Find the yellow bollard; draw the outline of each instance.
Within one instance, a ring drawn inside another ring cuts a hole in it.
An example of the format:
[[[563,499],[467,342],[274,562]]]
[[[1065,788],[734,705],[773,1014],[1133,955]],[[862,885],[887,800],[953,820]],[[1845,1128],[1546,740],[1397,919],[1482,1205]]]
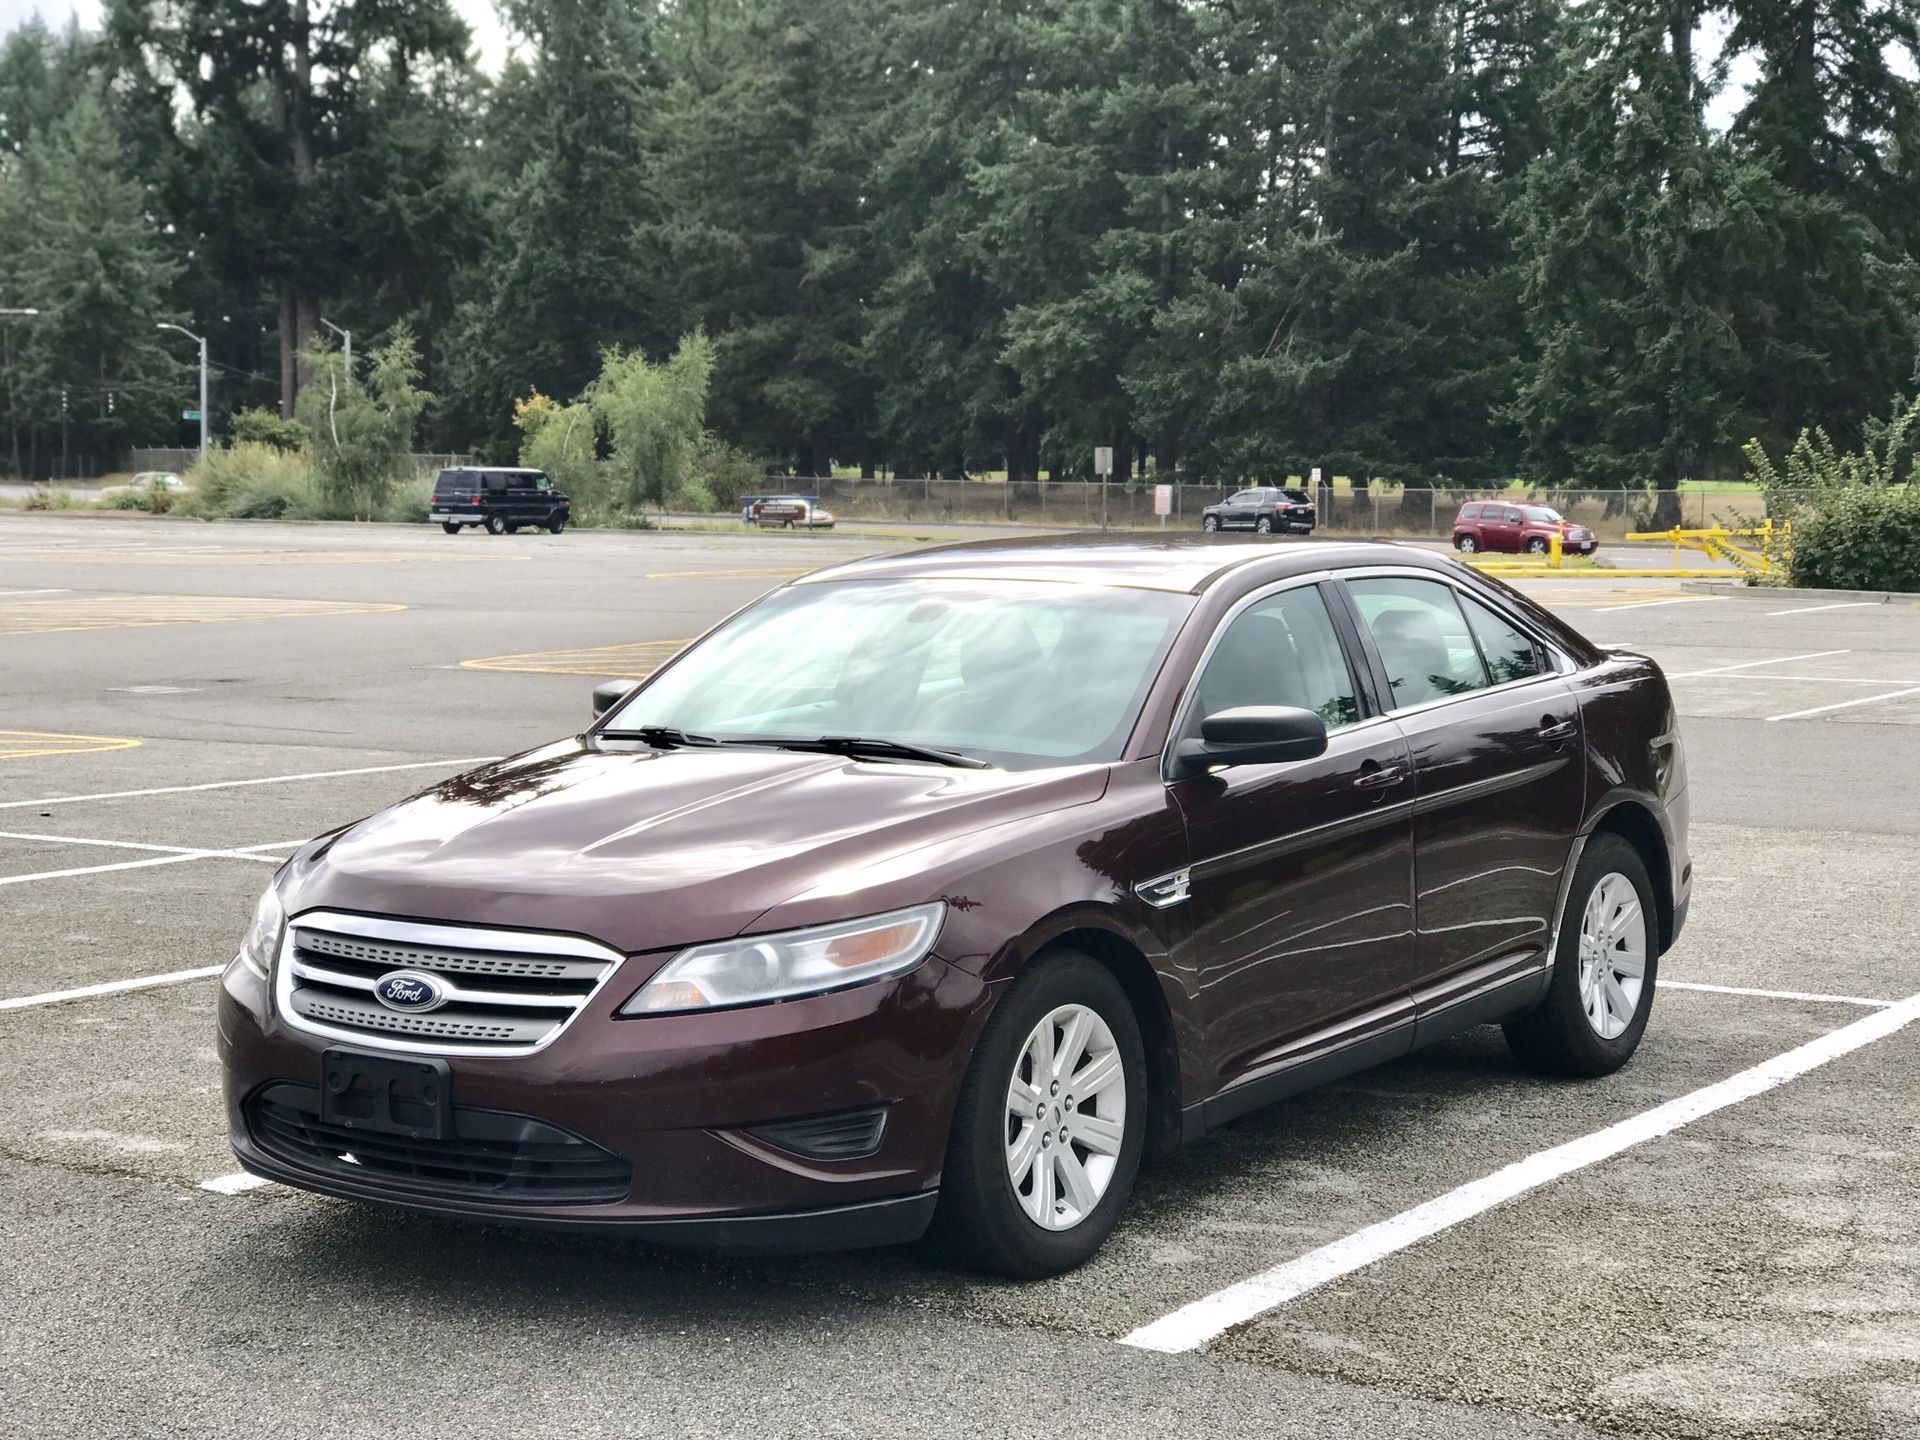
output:
[[[1549,535],[1549,564],[1551,568],[1558,569],[1562,567],[1563,547],[1562,537],[1557,531]]]

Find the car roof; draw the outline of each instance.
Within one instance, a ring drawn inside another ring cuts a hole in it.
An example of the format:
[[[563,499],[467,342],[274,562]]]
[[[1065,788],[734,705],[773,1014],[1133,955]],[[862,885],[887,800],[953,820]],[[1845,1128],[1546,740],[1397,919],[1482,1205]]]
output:
[[[1275,542],[1230,540],[1199,534],[1129,537],[1089,533],[970,541],[860,560],[813,573],[793,583],[801,584],[852,579],[965,579],[1049,581],[1197,594],[1244,567],[1260,565],[1263,578],[1278,579],[1330,569],[1383,564],[1412,565],[1444,571],[1455,562],[1410,546],[1364,541]]]

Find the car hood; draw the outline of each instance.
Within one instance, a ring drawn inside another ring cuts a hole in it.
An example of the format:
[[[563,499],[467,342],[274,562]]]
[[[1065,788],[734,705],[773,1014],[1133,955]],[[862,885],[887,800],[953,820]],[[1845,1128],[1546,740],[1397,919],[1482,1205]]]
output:
[[[349,827],[295,861],[284,896],[291,912],[330,908],[422,919],[583,934],[631,954],[739,934],[788,897],[829,886],[847,896],[847,916],[863,914],[862,871],[885,868],[897,888],[900,855],[965,833],[1097,800],[1107,784],[1104,765],[1030,771],[972,770],[761,749],[602,750],[575,739],[467,772]]]

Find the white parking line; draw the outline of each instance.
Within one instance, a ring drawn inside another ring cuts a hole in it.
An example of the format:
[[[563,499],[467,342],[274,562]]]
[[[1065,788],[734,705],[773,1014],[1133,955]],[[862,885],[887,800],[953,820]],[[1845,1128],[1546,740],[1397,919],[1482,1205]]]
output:
[[[1913,695],[1920,694],[1920,686],[1877,695],[1862,697],[1851,700],[1765,717],[1770,722],[1786,721]]]
[[[35,595],[47,595],[72,593],[66,589],[23,589],[17,590],[0,591],[0,597],[13,597]]]
[[[255,852],[282,849],[305,842],[278,842],[235,849],[180,849],[120,842],[67,840],[72,843],[109,845],[142,850],[160,850],[168,852],[153,858],[0,877],[0,887],[35,881],[152,867],[215,858],[242,860],[260,863],[279,863],[282,857]],[[0,831],[0,838],[21,838],[66,841],[68,837],[13,835]]]
[[[1669,675],[1668,680],[1714,675],[1795,661],[1849,654],[1849,649],[1837,649],[1741,663]]]
[[[243,1171],[216,1177],[200,1183],[198,1188],[218,1194],[231,1196],[274,1184],[271,1180]]]
[[[1920,994],[1890,1005],[1755,1066],[1575,1140],[1536,1153],[1502,1169],[1192,1303],[1128,1334],[1122,1344],[1174,1354],[1199,1348],[1231,1328],[1537,1188],[1770,1090],[1920,1020]]]
[[[169,985],[217,975],[225,968],[222,964],[125,980],[108,982],[67,990],[12,998],[0,999],[0,1011],[10,1011]]]
[[[1656,982],[1659,989],[1672,989],[1790,1001],[1844,1004],[1872,1008],[1885,1008],[1895,1003],[1887,1000],[1829,994],[1787,991],[1729,986],[1662,979]]]
[[[1860,608],[1871,605],[1875,606],[1885,603],[1880,601],[1870,601],[1866,602],[1845,602],[1787,609],[1764,613],[1769,617],[1774,617],[1823,612],[1845,608]]]
[[[501,757],[488,756],[405,763],[401,764],[281,775],[260,778],[123,791],[64,795],[31,800],[0,802],[0,809],[25,808],[86,801],[119,799],[265,785],[307,780],[479,764]]]
[[[1630,602],[1614,605],[1595,607],[1594,613],[1598,613],[1685,603],[1708,603],[1727,600],[1726,596],[1688,596],[1677,598]]]

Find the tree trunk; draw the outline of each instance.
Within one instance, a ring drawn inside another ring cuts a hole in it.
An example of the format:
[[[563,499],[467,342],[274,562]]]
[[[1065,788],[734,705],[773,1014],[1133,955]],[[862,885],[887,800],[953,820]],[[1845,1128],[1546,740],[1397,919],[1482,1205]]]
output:
[[[1654,529],[1665,530],[1681,525],[1683,516],[1678,487],[1678,478],[1674,477],[1663,482],[1656,491],[1652,523]]]
[[[279,303],[280,410],[283,419],[293,419],[298,388],[295,358],[298,352],[298,326],[294,293],[290,284],[281,288]]]

